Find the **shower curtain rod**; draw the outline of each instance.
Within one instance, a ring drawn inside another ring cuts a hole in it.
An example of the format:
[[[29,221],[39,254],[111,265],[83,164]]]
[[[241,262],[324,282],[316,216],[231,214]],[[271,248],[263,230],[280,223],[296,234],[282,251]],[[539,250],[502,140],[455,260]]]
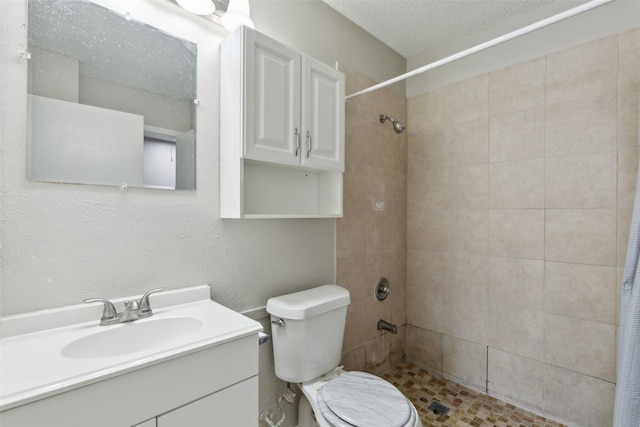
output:
[[[346,96],[346,100],[374,91],[438,67],[478,52],[539,29],[614,1],[615,0],[594,0],[553,16],[542,20],[493,39],[457,53],[434,62],[423,66],[401,75],[370,87]]]

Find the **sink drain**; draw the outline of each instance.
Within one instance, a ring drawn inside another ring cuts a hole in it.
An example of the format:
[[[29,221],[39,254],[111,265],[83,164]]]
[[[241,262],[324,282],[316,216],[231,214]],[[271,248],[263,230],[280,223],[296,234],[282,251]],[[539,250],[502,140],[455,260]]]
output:
[[[445,415],[451,410],[448,407],[438,402],[434,401],[428,407],[428,409],[437,415]]]

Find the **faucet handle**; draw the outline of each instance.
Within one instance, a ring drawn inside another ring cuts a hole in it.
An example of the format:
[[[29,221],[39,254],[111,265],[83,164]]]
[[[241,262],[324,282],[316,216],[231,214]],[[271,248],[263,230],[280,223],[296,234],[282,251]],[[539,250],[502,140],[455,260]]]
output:
[[[104,304],[103,315],[102,313],[101,323],[107,321],[112,320],[117,318],[117,312],[115,307],[111,301],[107,299],[101,298],[89,298],[82,301],[88,303],[100,302]]]
[[[149,297],[151,294],[165,290],[165,288],[156,288],[145,293],[141,298],[139,302],[140,311],[141,315],[145,314],[145,317],[151,316],[152,312],[151,307],[149,301]]]

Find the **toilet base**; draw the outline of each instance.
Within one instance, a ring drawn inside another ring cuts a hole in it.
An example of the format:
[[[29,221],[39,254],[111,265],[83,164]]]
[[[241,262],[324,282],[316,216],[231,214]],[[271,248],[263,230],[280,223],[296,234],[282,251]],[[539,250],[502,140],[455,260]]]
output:
[[[311,405],[308,400],[304,394],[302,394],[299,400],[298,409],[298,427],[320,427],[315,418],[315,414]]]

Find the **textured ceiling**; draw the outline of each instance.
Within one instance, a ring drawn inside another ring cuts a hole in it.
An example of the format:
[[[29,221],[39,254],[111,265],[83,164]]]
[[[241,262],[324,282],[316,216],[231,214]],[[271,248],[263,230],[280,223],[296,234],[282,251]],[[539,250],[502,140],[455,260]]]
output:
[[[409,58],[449,44],[478,32],[489,29],[554,2],[554,0],[321,0],[405,57]],[[560,0],[569,8],[576,5],[576,2]]]

